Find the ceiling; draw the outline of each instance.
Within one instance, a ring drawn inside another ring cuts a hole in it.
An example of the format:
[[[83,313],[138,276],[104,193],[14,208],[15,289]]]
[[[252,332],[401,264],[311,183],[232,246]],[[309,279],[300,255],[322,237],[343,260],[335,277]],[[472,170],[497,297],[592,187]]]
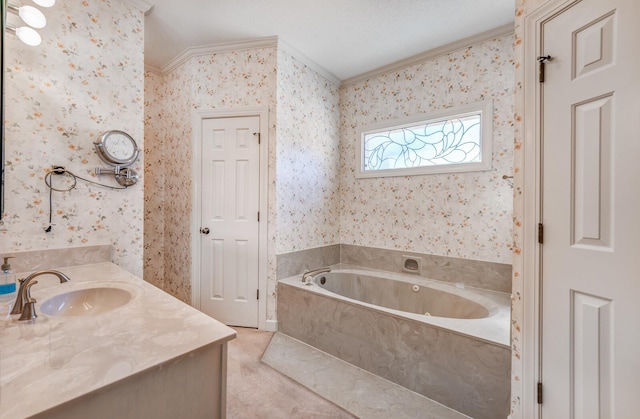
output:
[[[514,0],[179,0],[151,0],[152,7],[145,19],[145,64],[161,71],[188,48],[224,44],[277,36],[339,80],[345,80],[381,67],[471,36],[514,23]]]

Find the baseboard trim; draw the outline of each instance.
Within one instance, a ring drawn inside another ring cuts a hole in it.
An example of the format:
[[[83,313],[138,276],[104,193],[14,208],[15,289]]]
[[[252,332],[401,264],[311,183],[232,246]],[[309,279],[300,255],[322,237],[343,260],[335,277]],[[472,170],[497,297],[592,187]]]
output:
[[[277,332],[278,330],[278,321],[276,320],[266,320],[266,321],[264,324],[264,329],[262,330],[269,332]]]

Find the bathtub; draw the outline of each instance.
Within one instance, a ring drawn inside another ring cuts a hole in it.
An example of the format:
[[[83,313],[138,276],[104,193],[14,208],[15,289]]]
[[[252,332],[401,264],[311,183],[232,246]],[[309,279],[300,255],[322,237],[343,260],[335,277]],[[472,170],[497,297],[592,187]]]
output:
[[[336,294],[365,303],[402,312],[441,317],[463,319],[477,319],[486,318],[497,312],[499,308],[497,304],[472,292],[462,289],[455,289],[448,285],[434,283],[418,284],[413,281],[407,281],[400,279],[393,280],[386,275],[356,271],[335,271],[321,274],[314,277],[314,282],[322,288]]]
[[[331,272],[319,274],[303,283],[300,275],[279,281],[277,310],[279,331],[350,363],[477,419],[503,417],[509,414],[510,382],[510,296],[504,293],[470,288],[416,276],[356,268],[347,266],[336,266]]]

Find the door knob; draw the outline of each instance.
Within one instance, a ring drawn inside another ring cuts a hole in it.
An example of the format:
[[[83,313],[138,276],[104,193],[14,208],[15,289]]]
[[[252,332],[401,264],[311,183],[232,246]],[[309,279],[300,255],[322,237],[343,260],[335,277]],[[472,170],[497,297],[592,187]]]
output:
[[[210,229],[205,227],[203,228],[201,228],[200,231],[202,234],[207,235],[210,233]]]

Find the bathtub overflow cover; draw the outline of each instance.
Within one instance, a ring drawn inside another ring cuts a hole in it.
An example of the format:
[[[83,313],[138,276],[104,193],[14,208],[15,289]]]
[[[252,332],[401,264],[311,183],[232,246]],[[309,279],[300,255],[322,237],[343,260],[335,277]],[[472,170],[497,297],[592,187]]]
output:
[[[419,292],[420,288],[418,285],[414,285],[413,284],[412,289],[414,292]]]
[[[324,285],[326,282],[326,277],[324,276],[323,275],[320,279],[320,284]]]

